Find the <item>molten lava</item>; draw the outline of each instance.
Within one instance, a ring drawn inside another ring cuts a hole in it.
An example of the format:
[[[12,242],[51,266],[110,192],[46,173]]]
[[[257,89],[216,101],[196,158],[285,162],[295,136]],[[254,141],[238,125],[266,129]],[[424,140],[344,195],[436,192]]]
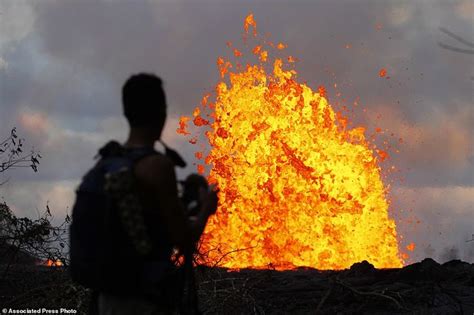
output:
[[[59,267],[63,266],[63,263],[59,260],[53,260],[49,259],[45,261],[44,265],[48,266],[49,267]]]
[[[316,91],[296,80],[296,71],[283,69],[296,59],[290,56],[285,64],[282,58],[272,58],[270,50],[258,45],[247,49],[260,60],[255,64],[242,66],[219,57],[217,63],[223,80],[217,84],[214,103],[206,94],[201,105],[194,111],[193,121],[196,126],[210,129],[205,134],[212,148],[204,162],[211,166],[209,180],[219,186],[219,208],[216,215],[210,218],[200,248],[207,264],[233,268],[267,268],[288,269],[303,266],[325,269],[342,269],[365,259],[378,268],[402,267],[399,251],[395,222],[388,215],[387,191],[381,179],[380,157],[370,148],[362,127],[348,129],[346,118],[336,114],[326,99],[324,86]],[[244,22],[246,46],[250,35],[257,38],[256,23],[252,15]],[[181,118],[179,132],[187,135],[186,124],[188,118]],[[207,120],[201,117],[205,112],[209,112]],[[242,52],[233,55],[242,60]],[[195,157],[204,158],[201,152],[197,152]],[[278,44],[279,52],[287,46]],[[204,166],[197,165],[202,173]]]

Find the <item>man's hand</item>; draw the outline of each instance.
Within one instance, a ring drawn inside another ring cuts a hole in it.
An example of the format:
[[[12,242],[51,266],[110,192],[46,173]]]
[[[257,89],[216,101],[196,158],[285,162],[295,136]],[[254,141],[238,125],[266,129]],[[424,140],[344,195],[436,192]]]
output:
[[[207,221],[210,216],[216,212],[218,204],[218,192],[215,187],[211,186],[209,190],[203,187],[199,188],[199,201],[202,206],[199,212],[194,216],[189,217],[188,220],[189,223],[195,233],[195,241],[198,241],[205,228]]]
[[[200,197],[200,204],[202,204],[203,205],[202,210],[203,212],[204,210],[208,217],[209,216],[215,213],[217,209],[218,203],[218,191],[216,187],[215,186],[211,186],[209,190],[206,189],[202,187],[200,187],[199,195]]]

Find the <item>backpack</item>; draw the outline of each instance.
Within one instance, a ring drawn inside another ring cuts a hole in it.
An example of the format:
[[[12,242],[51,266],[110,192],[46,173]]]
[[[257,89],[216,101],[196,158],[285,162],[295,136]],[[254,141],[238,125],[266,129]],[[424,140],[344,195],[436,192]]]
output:
[[[97,163],[83,178],[76,192],[76,199],[72,211],[72,222],[70,228],[70,273],[73,281],[91,289],[118,294],[138,293],[141,286],[143,267],[153,246],[144,222],[143,212],[137,195],[134,190],[134,165],[143,158],[158,153],[152,148],[128,149],[122,147],[118,142],[112,141],[99,150],[100,159]]]

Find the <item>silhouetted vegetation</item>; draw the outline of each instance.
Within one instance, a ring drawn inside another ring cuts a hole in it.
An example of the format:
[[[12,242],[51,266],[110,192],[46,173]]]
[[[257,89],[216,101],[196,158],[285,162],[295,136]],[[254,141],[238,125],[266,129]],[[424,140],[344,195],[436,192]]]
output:
[[[53,226],[51,222],[52,215],[47,204],[46,208],[46,212],[37,219],[21,218],[14,215],[6,203],[0,203],[0,257],[0,261],[4,266],[3,279],[13,263],[31,263],[40,264],[67,265],[67,251],[68,247],[67,236],[67,225],[70,220],[68,215],[62,224],[58,226]],[[29,256],[31,259],[24,259]]]
[[[48,203],[43,213],[35,219],[20,217],[14,214],[6,202],[0,202],[0,304],[5,307],[26,308],[24,307],[36,308],[40,307],[51,308],[63,307],[76,309],[80,313],[85,313],[89,299],[89,291],[72,283],[67,272],[69,243],[67,231],[70,220],[68,214],[60,225],[53,225],[53,216]],[[25,152],[25,140],[17,135],[17,131],[14,127],[7,138],[0,140],[0,173],[5,174],[8,170],[16,168],[31,168],[34,172],[38,172],[38,166],[42,157],[39,152],[33,149]],[[7,180],[2,180],[0,185],[5,184]]]
[[[2,264],[1,279],[5,279],[12,264],[40,264],[44,263],[57,264],[67,264],[67,225],[71,219],[67,216],[62,224],[58,226],[54,226],[51,221],[52,215],[48,204],[46,207],[45,212],[36,219],[32,219],[25,217],[17,217],[11,210],[4,201],[0,206],[0,263]],[[0,143],[0,174],[12,168],[28,167],[37,172],[41,154],[32,149],[29,153],[25,153],[23,148],[25,141],[23,138],[18,137],[16,128],[12,128],[9,136]]]
[[[31,168],[36,173],[38,169],[39,161],[42,157],[39,152],[32,149],[28,153],[24,152],[24,147],[25,139],[18,137],[16,128],[13,128],[11,131],[9,136],[5,139],[0,141],[0,174],[12,168],[20,168],[27,167]],[[0,185],[4,183],[5,182],[0,182]]]

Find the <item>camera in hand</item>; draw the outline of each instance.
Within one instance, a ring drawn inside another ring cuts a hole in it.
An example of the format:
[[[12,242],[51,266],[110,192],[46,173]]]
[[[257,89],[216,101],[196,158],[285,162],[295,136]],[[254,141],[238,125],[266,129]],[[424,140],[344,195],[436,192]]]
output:
[[[185,207],[187,216],[194,216],[198,214],[202,207],[203,199],[208,192],[209,186],[206,178],[200,175],[196,174],[191,174],[183,181],[179,181],[182,186],[182,192],[181,199]]]

